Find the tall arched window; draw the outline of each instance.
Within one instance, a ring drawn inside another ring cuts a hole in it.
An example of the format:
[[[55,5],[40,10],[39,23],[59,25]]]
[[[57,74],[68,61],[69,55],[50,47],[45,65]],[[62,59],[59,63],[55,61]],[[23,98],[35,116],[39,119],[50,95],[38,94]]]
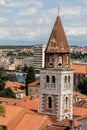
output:
[[[52,83],[55,83],[55,76],[52,76]]]
[[[64,82],[67,83],[67,76],[65,76]]]
[[[69,105],[69,98],[67,96],[65,99],[65,109],[68,109]]]
[[[68,76],[68,83],[70,83],[70,76]]]
[[[60,56],[59,57],[58,67],[62,67],[62,62],[63,58],[64,57]]]
[[[53,67],[53,57],[51,55],[49,58],[49,67]]]
[[[50,76],[46,75],[46,82],[49,82],[49,77]]]
[[[52,98],[50,97],[48,97],[48,108],[52,108]]]

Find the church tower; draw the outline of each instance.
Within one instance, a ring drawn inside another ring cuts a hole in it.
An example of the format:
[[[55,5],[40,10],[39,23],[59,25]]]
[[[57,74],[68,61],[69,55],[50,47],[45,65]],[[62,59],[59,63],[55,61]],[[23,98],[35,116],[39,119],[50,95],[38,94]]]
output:
[[[72,97],[73,91],[73,71],[70,67],[70,51],[67,40],[65,34],[60,17],[61,16],[57,16],[57,18],[54,25],[52,32],[49,39],[45,53],[45,66],[40,72],[40,109],[40,113],[56,116],[58,121],[68,118],[66,119],[72,119],[73,111],[72,99],[74,98]]]

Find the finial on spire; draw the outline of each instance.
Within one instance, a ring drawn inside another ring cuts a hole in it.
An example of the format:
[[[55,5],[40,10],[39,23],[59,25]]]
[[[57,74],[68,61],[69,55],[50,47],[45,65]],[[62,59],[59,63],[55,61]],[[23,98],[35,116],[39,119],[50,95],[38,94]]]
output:
[[[60,13],[60,5],[58,5],[58,17]]]

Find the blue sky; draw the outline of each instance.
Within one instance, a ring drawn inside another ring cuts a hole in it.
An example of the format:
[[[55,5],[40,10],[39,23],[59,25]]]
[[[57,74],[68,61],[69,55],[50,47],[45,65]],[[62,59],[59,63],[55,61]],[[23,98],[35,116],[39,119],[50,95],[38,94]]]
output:
[[[83,46],[86,45],[87,47],[87,0],[0,0],[0,45],[5,44],[24,44],[22,45],[27,44],[29,45],[37,43],[38,44],[39,43],[43,44],[43,43],[47,44],[50,34],[56,18],[58,14],[58,5],[60,5],[60,15],[64,28],[68,41],[70,45],[79,45]]]

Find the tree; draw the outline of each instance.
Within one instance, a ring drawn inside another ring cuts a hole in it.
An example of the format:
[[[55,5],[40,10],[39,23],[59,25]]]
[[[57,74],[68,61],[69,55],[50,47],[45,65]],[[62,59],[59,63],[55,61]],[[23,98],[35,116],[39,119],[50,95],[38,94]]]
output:
[[[87,77],[86,77],[80,81],[77,87],[80,92],[87,95]]]
[[[0,90],[4,90],[5,88],[5,84],[4,80],[0,79]]]
[[[24,64],[23,72],[27,73],[28,72],[28,68],[26,64]]]
[[[5,107],[1,105],[0,106],[0,116],[6,117],[5,116]]]
[[[31,65],[28,69],[28,70],[25,81],[26,85],[26,95],[28,95],[28,84],[30,84],[30,83],[35,81],[35,71],[33,67]]]

